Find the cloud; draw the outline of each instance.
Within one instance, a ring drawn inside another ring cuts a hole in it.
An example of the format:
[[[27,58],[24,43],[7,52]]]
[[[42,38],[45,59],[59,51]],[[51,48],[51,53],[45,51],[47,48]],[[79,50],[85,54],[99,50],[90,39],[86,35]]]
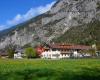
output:
[[[55,1],[51,3],[44,6],[40,6],[36,8],[32,8],[24,15],[22,15],[23,19],[26,20],[38,15],[46,12],[49,10],[51,10],[49,9],[53,6],[51,5],[54,5]]]
[[[6,26],[4,25],[0,25],[0,31],[6,28]]]
[[[8,26],[9,25],[12,25],[17,24],[21,21],[22,17],[20,14],[17,14],[14,19],[10,20],[7,21]]]
[[[7,21],[5,25],[1,25],[0,28],[0,30],[2,30],[10,27],[25,21],[31,19],[31,18],[43,13],[48,12],[46,11],[50,10],[50,8],[54,5],[55,1],[51,3],[44,6],[40,6],[35,8],[30,8],[26,13],[22,15],[23,14],[18,14],[11,20],[7,20]]]
[[[51,3],[44,6],[40,6],[35,8],[31,8],[28,12],[27,10],[27,13],[23,15],[19,14],[16,15],[14,19],[10,20],[7,21],[7,24],[10,25],[15,25],[22,22],[30,19],[31,18],[43,13],[47,12],[49,9],[50,11],[50,9],[55,2],[55,1]]]

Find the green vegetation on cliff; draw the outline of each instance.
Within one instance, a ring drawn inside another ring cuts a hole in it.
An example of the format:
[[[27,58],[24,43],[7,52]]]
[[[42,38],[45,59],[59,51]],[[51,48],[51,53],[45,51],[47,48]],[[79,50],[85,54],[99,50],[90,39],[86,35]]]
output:
[[[69,30],[59,37],[53,40],[56,42],[64,42],[71,43],[82,44],[91,45],[95,43],[98,44],[100,44],[100,21],[96,21],[96,20],[92,22],[91,22],[88,24],[76,27],[71,27]]]

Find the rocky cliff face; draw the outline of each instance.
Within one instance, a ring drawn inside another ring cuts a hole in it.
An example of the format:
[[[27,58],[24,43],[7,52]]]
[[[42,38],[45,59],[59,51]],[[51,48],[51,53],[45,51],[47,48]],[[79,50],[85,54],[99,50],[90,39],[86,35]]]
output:
[[[9,32],[8,32],[5,34],[0,36],[1,37],[0,40],[0,48],[3,48],[11,41],[15,44],[17,45],[24,46],[24,45],[29,43],[33,43],[33,45],[38,42],[41,41],[48,43],[53,39],[58,37],[62,35],[71,28],[73,27],[80,26],[84,24],[87,24],[95,20],[99,20],[100,22],[100,0],[57,0],[57,2],[53,5],[55,6],[52,6],[51,10],[30,20],[24,23],[17,25],[14,29]]]

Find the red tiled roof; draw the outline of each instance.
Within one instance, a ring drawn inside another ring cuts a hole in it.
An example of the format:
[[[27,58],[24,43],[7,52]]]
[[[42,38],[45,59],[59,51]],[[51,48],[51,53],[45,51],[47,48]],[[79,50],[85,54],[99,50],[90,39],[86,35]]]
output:
[[[51,44],[50,47],[53,48],[54,48],[67,49],[83,49],[81,50],[87,49],[91,49],[91,46],[81,45],[75,45],[67,44],[69,45],[65,44]]]

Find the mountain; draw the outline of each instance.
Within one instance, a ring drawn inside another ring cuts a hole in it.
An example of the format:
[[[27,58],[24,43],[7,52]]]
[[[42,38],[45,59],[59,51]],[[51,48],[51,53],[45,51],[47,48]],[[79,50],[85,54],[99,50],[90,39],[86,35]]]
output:
[[[94,42],[95,41],[99,42],[100,40],[100,33],[99,35],[100,29],[100,0],[57,0],[57,1],[48,12],[45,13],[38,16],[16,26],[7,30],[0,32],[1,36],[0,34],[0,48],[4,48],[7,44],[10,44],[10,42],[14,42],[12,43],[21,46],[23,46],[27,44],[35,45],[36,44],[39,42],[43,42],[47,43],[54,42],[69,42],[82,44],[80,43],[88,44],[86,43],[90,44]],[[93,27],[93,31],[92,29]],[[95,39],[94,37],[95,35]]]
[[[62,35],[57,38],[54,38],[53,41],[59,43],[59,42],[62,43],[62,42],[73,43],[80,44],[91,45],[95,43],[100,45],[100,21],[94,20],[96,21],[91,22],[87,24],[75,27],[73,27],[71,28]]]

